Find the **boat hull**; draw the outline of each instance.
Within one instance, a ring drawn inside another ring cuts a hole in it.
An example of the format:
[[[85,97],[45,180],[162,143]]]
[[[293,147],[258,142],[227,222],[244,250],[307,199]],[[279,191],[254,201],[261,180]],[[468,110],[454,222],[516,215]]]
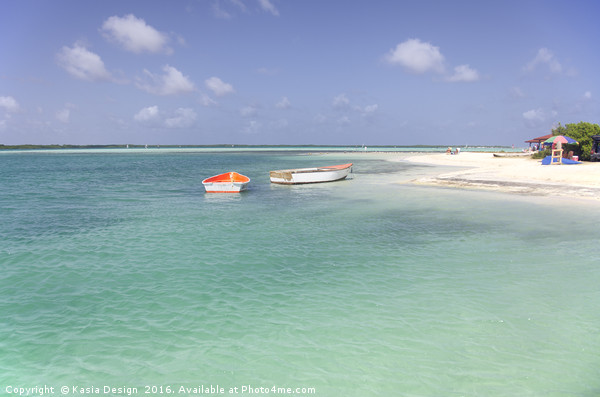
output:
[[[228,172],[205,179],[202,183],[207,193],[238,193],[245,190],[250,181],[248,177],[235,172]]]
[[[326,167],[308,168],[283,170],[270,171],[270,182],[277,184],[301,184],[318,183],[338,181],[346,178],[351,171],[352,163]]]

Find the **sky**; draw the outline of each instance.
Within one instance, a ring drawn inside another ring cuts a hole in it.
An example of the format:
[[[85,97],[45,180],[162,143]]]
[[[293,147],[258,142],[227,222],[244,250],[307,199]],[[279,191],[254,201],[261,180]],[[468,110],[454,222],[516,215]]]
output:
[[[600,2],[579,0],[554,1],[416,0],[113,0],[91,1],[69,0],[3,0],[0,4],[0,144],[81,144],[211,145],[216,144],[295,145],[504,145],[527,146],[523,141],[549,133],[559,123],[600,122]]]

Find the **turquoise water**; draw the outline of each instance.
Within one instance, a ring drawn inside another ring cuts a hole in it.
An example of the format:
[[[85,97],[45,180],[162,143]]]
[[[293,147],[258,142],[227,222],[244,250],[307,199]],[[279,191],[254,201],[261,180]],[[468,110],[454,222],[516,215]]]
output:
[[[203,395],[202,388],[232,394],[293,394],[327,396],[600,396],[600,273],[598,258],[600,207],[579,202],[551,201],[544,198],[387,183],[436,170],[430,167],[382,161],[375,156],[347,153],[328,155],[275,152],[216,153],[191,151],[0,153],[0,395],[10,395],[17,388],[52,387],[55,396],[66,386],[70,395]],[[349,162],[355,163],[352,179],[331,184],[283,186],[269,184],[268,170]],[[250,190],[238,195],[205,195],[200,180],[230,169],[251,177]]]

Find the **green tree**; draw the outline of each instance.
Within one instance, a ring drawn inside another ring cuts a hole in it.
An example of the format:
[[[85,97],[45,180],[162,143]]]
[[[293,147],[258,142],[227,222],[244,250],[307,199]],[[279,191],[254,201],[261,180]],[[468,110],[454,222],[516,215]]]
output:
[[[586,122],[580,122],[576,124],[567,124],[563,127],[565,131],[561,135],[566,135],[578,141],[579,142],[578,149],[576,152],[581,160],[589,160],[592,144],[592,135],[600,135],[600,125]],[[554,128],[553,131],[553,135],[559,135],[554,133]],[[559,127],[561,127],[559,122]]]
[[[567,128],[561,125],[560,121],[556,127],[552,129],[552,134],[553,136],[562,135],[566,135]]]

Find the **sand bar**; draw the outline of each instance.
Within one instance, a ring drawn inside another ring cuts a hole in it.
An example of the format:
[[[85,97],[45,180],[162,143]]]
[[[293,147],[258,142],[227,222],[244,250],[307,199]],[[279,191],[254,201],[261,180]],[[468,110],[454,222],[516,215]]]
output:
[[[575,165],[542,165],[540,160],[535,160],[528,157],[494,157],[492,153],[484,153],[464,152],[457,155],[448,155],[444,153],[425,154],[406,157],[402,160],[391,157],[391,161],[406,161],[440,167],[440,172],[412,180],[411,183],[427,185],[440,185],[452,187],[488,189],[524,194],[566,196],[600,200],[600,162],[585,162]]]

